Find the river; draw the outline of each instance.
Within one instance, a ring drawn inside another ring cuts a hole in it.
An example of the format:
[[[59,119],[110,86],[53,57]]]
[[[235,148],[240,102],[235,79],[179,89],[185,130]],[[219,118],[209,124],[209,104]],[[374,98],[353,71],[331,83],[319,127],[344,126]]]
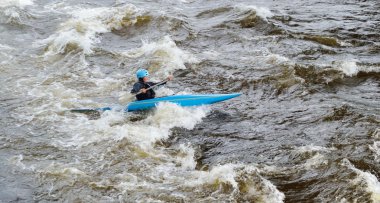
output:
[[[376,0],[359,1],[313,0],[278,1],[274,0],[239,1],[157,0],[0,0],[0,202],[271,202],[380,202],[380,3]],[[137,113],[110,111],[93,114],[72,113],[69,109],[122,105],[130,102],[129,92],[135,80],[135,72],[140,68],[149,69],[152,81],[160,81],[172,73],[175,79],[156,91],[158,96],[177,94],[209,94],[241,92],[243,96],[214,105],[186,108],[170,103],[161,103],[155,110]]]

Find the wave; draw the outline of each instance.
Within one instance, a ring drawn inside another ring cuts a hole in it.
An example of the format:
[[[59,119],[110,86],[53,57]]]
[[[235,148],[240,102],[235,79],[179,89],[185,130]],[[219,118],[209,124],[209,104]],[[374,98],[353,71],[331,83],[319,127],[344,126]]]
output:
[[[231,196],[224,197],[231,200],[242,201],[265,202],[271,202],[275,203],[284,201],[285,196],[270,182],[261,176],[258,169],[254,166],[233,164],[227,164],[214,167],[209,171],[201,171],[197,172],[199,177],[197,179],[188,181],[185,185],[196,186],[202,186],[203,191],[207,191],[211,188],[218,188]],[[200,200],[207,201],[220,199],[212,196],[202,199],[197,199]]]
[[[34,4],[32,0],[5,0],[0,3],[0,21],[3,21],[4,23],[18,25],[22,25],[25,20],[33,17],[33,15],[29,13],[26,9],[27,6],[31,6]]]
[[[370,145],[369,148],[374,154],[375,161],[379,161],[380,159],[380,141],[376,141],[372,144],[374,145]]]
[[[317,66],[311,65],[306,65],[296,64],[294,67],[295,73],[294,71],[295,76],[301,77],[306,83],[317,84],[329,84],[338,81],[340,81],[346,77],[355,77],[359,75],[357,74],[364,73],[369,74],[369,76],[378,74],[380,71],[380,66],[360,63],[356,61],[348,60],[346,61],[337,61],[330,64]]]
[[[260,7],[253,5],[249,5],[239,4],[235,7],[243,11],[255,11],[256,15],[263,19],[263,20],[267,20],[269,18],[273,17],[274,15],[268,8],[264,7]]]
[[[119,7],[103,7],[87,9],[81,9],[70,13],[72,18],[61,24],[57,32],[51,35],[48,38],[35,43],[40,46],[46,46],[45,55],[54,55],[67,52],[74,49],[81,49],[85,54],[89,54],[93,53],[93,44],[100,43],[101,39],[100,34],[109,32],[120,29],[124,27],[129,27],[134,25],[138,25],[147,21],[149,21],[149,16],[145,15],[143,10],[137,8],[136,6],[130,4]]]
[[[34,165],[31,172],[36,174],[43,180],[38,198],[47,199],[52,197],[69,200],[72,193],[76,191],[108,191],[109,200],[122,199],[137,201],[171,201],[175,200],[192,201],[201,200],[208,201],[226,199],[233,201],[283,202],[285,197],[273,184],[261,176],[259,170],[253,166],[241,164],[228,164],[215,166],[208,170],[202,171],[196,170],[195,152],[191,144],[181,144],[167,148],[162,146],[160,142],[169,138],[172,129],[178,127],[191,129],[204,118],[209,110],[204,108],[185,108],[169,103],[162,103],[144,119],[134,122],[125,121],[125,115],[118,112],[104,112],[98,120],[89,120],[79,115],[74,117],[66,117],[59,122],[58,129],[60,136],[54,145],[60,150],[77,150],[82,152],[90,150],[86,158],[71,163],[51,162],[50,164]],[[14,164],[24,170],[29,170],[29,166],[21,162],[22,158],[17,158]],[[112,167],[103,164],[92,170],[93,161],[99,164],[112,162]],[[40,115],[34,119],[51,119],[49,115]],[[99,143],[108,145],[107,149],[96,149]],[[100,200],[101,196],[93,196],[91,200]],[[93,151],[101,150],[96,156]],[[82,199],[86,197],[79,194],[78,198]],[[93,177],[94,170],[99,172]],[[177,193],[171,193],[174,188]],[[72,136],[65,138],[61,135]]]
[[[251,57],[244,58],[244,61],[252,61],[252,63],[266,63],[256,67],[249,67],[257,73],[250,75],[250,71],[246,73],[246,77],[243,78],[235,76],[220,75],[214,72],[212,77],[208,75],[207,80],[212,81],[217,83],[219,88],[223,91],[250,91],[250,89],[260,86],[265,87],[266,96],[273,95],[274,92],[276,95],[293,92],[297,90],[305,90],[304,87],[311,88],[310,94],[311,93],[319,90],[312,89],[321,85],[324,87],[331,87],[344,84],[351,85],[363,83],[363,78],[379,78],[380,68],[377,64],[370,64],[358,62],[350,60],[344,61],[338,61],[328,64],[306,64],[296,63],[289,59],[280,55],[270,54],[264,57],[260,57],[261,60],[257,60],[257,57]],[[207,61],[200,63],[202,66],[210,64],[216,65]],[[231,83],[236,85],[232,86],[231,87]]]
[[[380,73],[380,67],[379,65],[367,64],[363,64],[355,60],[356,61],[351,61],[347,60],[349,61],[339,61],[334,63],[334,68],[342,72],[346,76],[351,77],[356,76],[360,73]]]
[[[337,38],[329,36],[311,35],[301,35],[299,36],[293,35],[293,37],[300,38],[304,40],[306,40],[321,44],[326,46],[335,47],[340,47],[348,45],[348,44],[344,42],[337,39]]]
[[[356,175],[356,177],[350,181],[350,184],[353,185],[358,186],[357,189],[360,190],[364,189],[364,191],[370,194],[370,200],[374,202],[379,202],[380,200],[380,183],[375,175],[372,174],[358,169],[353,165],[346,159],[342,160],[342,165],[353,171]],[[342,199],[346,199],[343,196]]]
[[[57,82],[50,83],[46,81],[40,88],[35,88],[30,92],[39,100],[29,103],[28,107],[20,108],[15,110],[15,115],[26,116],[24,112],[30,115],[28,122],[35,126],[52,126],[56,133],[48,134],[54,140],[50,144],[61,151],[71,150],[83,153],[83,158],[72,163],[52,161],[47,160],[43,163],[30,166],[22,162],[22,158],[16,157],[14,165],[35,174],[42,179],[38,197],[47,200],[53,197],[68,200],[74,191],[86,191],[83,195],[94,190],[108,191],[109,196],[108,200],[125,199],[136,201],[163,201],[184,200],[184,201],[229,199],[235,201],[283,202],[284,196],[272,183],[261,176],[259,172],[253,166],[241,164],[230,164],[211,167],[210,170],[196,170],[195,148],[189,143],[164,147],[161,143],[170,138],[173,128],[180,128],[191,129],[207,115],[210,109],[201,107],[193,108],[185,108],[169,103],[163,103],[157,106],[157,109],[144,115],[136,121],[128,118],[135,115],[112,111],[105,112],[96,120],[91,120],[83,115],[69,115],[60,111],[78,102],[75,98],[80,98],[81,91],[71,90]],[[88,201],[95,201],[103,198],[97,193]],[[83,199],[89,198],[79,194],[78,198]],[[93,162],[102,165],[93,168]],[[95,177],[93,173],[97,171],[99,172]],[[176,193],[169,192],[174,188]],[[40,105],[37,109],[35,105]]]
[[[2,0],[1,5],[0,3],[0,7],[8,7],[13,6],[21,8],[23,8],[27,6],[33,5],[34,4],[33,0]]]
[[[128,50],[123,52],[122,55],[130,59],[138,60],[132,70],[136,70],[139,68],[146,68],[153,73],[153,77],[162,76],[160,77],[165,77],[169,74],[172,74],[175,70],[182,69],[187,69],[185,64],[190,63],[196,63],[199,61],[192,54],[177,47],[176,43],[169,36],[165,36],[160,40],[156,42],[151,42],[143,41],[141,47],[134,49]]]
[[[214,28],[233,27],[239,24],[243,28],[251,28],[257,26],[262,20],[267,24],[267,19],[275,15],[267,8],[250,5],[239,4],[235,6],[230,6],[215,8],[203,11],[197,14],[196,17],[199,19],[207,21],[204,25],[197,25],[200,26],[205,26]]]

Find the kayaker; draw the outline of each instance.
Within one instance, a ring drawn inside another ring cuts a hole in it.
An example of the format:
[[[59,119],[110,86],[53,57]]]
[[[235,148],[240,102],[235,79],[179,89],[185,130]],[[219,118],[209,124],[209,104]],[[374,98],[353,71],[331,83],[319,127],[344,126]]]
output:
[[[166,84],[166,82],[172,80],[174,76],[170,75],[168,76],[166,81],[158,83],[150,82],[149,81],[149,72],[145,69],[140,69],[136,72],[136,76],[138,80],[133,86],[133,88],[131,91],[131,93],[140,93],[136,95],[136,99],[138,100],[142,100],[151,99],[155,98],[155,93],[153,89],[146,90],[150,87],[155,85],[160,86]]]

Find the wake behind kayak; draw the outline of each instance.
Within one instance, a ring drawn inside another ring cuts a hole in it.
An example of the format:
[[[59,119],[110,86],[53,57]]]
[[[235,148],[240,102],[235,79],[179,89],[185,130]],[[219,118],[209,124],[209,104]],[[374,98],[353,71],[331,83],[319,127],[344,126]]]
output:
[[[174,103],[180,106],[194,106],[207,105],[223,101],[237,97],[241,95],[241,93],[233,93],[231,94],[216,94],[194,95],[176,95],[157,98],[145,100],[135,101],[130,103],[124,107],[110,107],[82,109],[74,109],[70,111],[75,112],[80,112],[82,113],[94,111],[120,110],[127,112],[145,110],[151,109],[155,107],[158,103],[163,102],[169,102]]]

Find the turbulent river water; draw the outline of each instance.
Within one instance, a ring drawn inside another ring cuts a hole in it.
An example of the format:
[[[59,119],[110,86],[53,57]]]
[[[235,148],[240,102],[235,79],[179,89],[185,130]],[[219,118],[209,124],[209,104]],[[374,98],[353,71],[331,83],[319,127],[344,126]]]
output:
[[[376,0],[328,0],[262,1],[140,0],[0,0],[0,202],[285,202],[380,202],[380,24],[380,3]],[[160,104],[155,110],[140,113],[104,112],[96,115],[73,113],[68,110],[75,108],[121,105],[128,102],[129,92],[135,80],[134,72],[141,67],[148,68],[152,81],[159,81],[172,73],[176,79],[156,91],[158,95],[185,94],[189,93],[204,94],[241,92],[242,96],[212,106],[185,108],[169,103]]]

